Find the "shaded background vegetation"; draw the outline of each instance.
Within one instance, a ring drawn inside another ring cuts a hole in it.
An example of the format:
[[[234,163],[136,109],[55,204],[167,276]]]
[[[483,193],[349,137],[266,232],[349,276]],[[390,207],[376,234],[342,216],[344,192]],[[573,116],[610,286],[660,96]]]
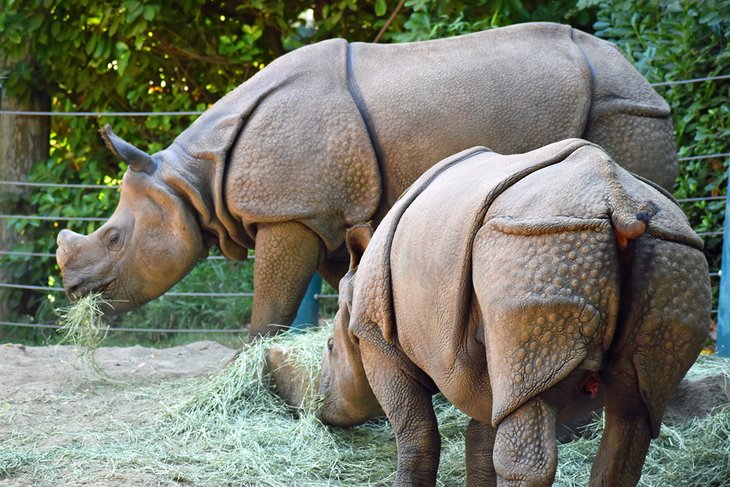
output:
[[[7,95],[23,98],[36,89],[48,95],[54,111],[125,112],[162,112],[201,111],[277,57],[298,47],[336,36],[356,41],[403,42],[445,37],[525,21],[555,21],[569,24],[615,43],[651,82],[679,80],[729,73],[730,0],[614,1],[575,0],[545,1],[435,1],[425,0],[259,1],[244,2],[190,0],[176,1],[174,10],[161,0],[126,0],[112,6],[97,0],[24,0],[0,0],[0,45],[6,59]],[[119,135],[151,153],[163,148],[193,120],[195,115],[138,117],[53,117],[51,123],[51,152],[48,159],[36,162],[28,177],[28,181],[115,185],[126,168],[101,145],[95,130],[109,122]],[[680,157],[729,152],[730,148],[730,81],[715,81],[657,87],[673,108]],[[183,298],[165,296],[119,319],[125,324],[158,328],[236,328],[249,320],[251,298]],[[2,214],[34,214],[64,217],[108,217],[117,203],[118,191],[43,188],[28,192],[3,194]],[[210,260],[204,261],[172,291],[239,292],[252,290],[252,264]],[[683,161],[674,194],[682,198],[725,194],[728,159]],[[55,253],[55,236],[62,227],[89,234],[100,223],[53,221],[11,220],[5,222],[21,237],[14,250]],[[2,265],[12,271],[14,282],[47,286],[61,285],[54,259],[3,257]],[[47,295],[33,291],[14,291],[11,300],[18,321],[53,322],[53,309],[65,303],[62,294]],[[717,232],[723,228],[724,200],[691,202],[683,206],[697,232]],[[0,328],[0,338],[31,340],[45,339],[47,332]],[[706,237],[710,269],[719,269],[721,236]],[[170,338],[165,334],[156,334],[151,339]]]

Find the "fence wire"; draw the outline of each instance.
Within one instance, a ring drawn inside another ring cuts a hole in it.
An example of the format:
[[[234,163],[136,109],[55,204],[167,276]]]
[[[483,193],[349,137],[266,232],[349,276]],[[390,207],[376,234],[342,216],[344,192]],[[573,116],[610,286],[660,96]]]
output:
[[[91,111],[71,111],[67,112],[47,111],[30,111],[8,110],[0,110],[0,115],[21,116],[28,116],[73,117],[139,117],[162,116],[200,116],[205,111],[144,111],[140,112],[104,111],[95,112]],[[654,87],[671,86],[686,84],[691,84],[708,81],[726,80],[730,79],[730,75],[718,75],[712,76],[679,80],[655,82],[649,84]]]
[[[130,327],[107,327],[104,331],[111,332],[130,332],[153,333],[248,333],[247,330],[242,329],[240,325],[236,325],[238,329],[231,328],[211,329],[206,329],[154,328]],[[26,328],[42,328],[59,330],[63,328],[61,325],[42,323],[21,323],[0,321],[0,326],[8,326]]]
[[[187,297],[253,297],[253,292],[221,292],[217,293],[199,292],[167,292],[164,296]],[[0,283],[0,288],[9,288],[16,289],[33,290],[47,292],[64,292],[64,289],[60,287],[28,285],[11,283]]]
[[[201,115],[204,111],[189,111],[167,112],[163,111],[155,112],[95,112],[73,111],[66,112],[50,111],[29,111],[7,110],[1,110],[0,115],[23,116],[34,116],[43,117],[47,116],[54,117],[139,117],[162,116],[196,116]]]
[[[200,116],[204,111],[154,112],[87,112],[81,111],[67,112],[0,110],[0,115],[21,116],[82,117],[141,117],[164,116]],[[227,328],[217,329],[184,329],[117,327],[109,327],[108,332],[176,333],[245,333],[238,324]],[[118,190],[120,185],[57,183],[15,181],[0,181],[0,186],[7,186],[107,190]],[[109,218],[91,217],[74,217],[43,215],[16,215],[0,214],[0,220],[72,221],[103,222]],[[219,293],[169,292],[164,296],[188,297],[253,297],[254,293],[247,292]],[[730,79],[730,75],[719,75],[689,79],[650,83],[653,87],[670,86]],[[0,283],[0,288],[20,289],[47,292],[64,292],[63,288],[48,286],[38,286],[10,283]],[[40,252],[12,251],[0,250],[0,255],[41,258],[55,258],[55,254]],[[25,327],[33,328],[62,329],[61,325],[42,323],[23,323],[0,321],[0,326]],[[713,154],[677,157],[680,162],[730,157],[730,153],[717,153]],[[705,196],[677,199],[679,203],[726,200],[726,196]],[[337,299],[338,294],[315,294],[315,300]],[[699,236],[723,236],[722,230],[717,232],[698,232]],[[225,259],[223,256],[209,256],[207,260]],[[709,272],[711,278],[720,277],[720,272]],[[716,314],[717,310],[713,308],[712,313]]]

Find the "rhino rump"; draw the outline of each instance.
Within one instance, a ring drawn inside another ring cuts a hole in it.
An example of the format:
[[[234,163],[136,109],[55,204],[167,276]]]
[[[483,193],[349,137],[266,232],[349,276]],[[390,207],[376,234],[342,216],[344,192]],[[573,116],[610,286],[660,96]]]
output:
[[[476,148],[449,158],[428,171],[401,197],[375,233],[357,273],[351,330],[356,336],[372,335],[374,325],[388,342],[403,349],[408,358],[429,376],[448,398],[450,386],[459,382],[453,375],[468,368],[469,344],[471,288],[483,314],[487,361],[494,394],[492,420],[496,422],[535,395],[550,388],[575,369],[598,370],[616,332],[621,291],[618,252],[611,217],[611,201],[641,206],[635,200],[610,198],[617,185],[642,199],[649,196],[658,204],[660,217],[650,224],[645,238],[669,237],[696,252],[697,239],[673,201],[611,163],[601,149],[583,140],[566,140],[526,154],[505,157]],[[619,172],[609,181],[599,167],[608,163]],[[450,231],[433,232],[429,222],[448,227]],[[656,414],[664,409],[650,401],[646,406]],[[512,380],[517,373],[523,378],[520,383]],[[655,387],[646,382],[646,391]]]

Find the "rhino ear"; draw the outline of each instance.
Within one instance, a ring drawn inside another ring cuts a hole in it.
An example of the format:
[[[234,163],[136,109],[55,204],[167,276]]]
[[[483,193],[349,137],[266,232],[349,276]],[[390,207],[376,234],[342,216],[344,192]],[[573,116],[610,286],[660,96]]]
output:
[[[358,224],[348,229],[346,235],[346,244],[350,257],[350,266],[349,270],[354,270],[359,264],[363,254],[367,246],[371,239],[373,232],[372,227],[368,224]]]
[[[107,123],[103,128],[99,130],[103,141],[113,154],[125,161],[134,172],[143,172],[148,174],[152,174],[156,168],[155,162],[148,154],[125,141],[116,135]]]

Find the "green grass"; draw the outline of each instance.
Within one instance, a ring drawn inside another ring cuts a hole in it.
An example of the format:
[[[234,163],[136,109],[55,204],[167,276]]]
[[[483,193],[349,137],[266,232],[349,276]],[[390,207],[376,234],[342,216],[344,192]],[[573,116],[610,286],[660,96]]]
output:
[[[32,481],[33,485],[80,485],[86,482],[103,484],[110,475],[151,485],[338,486],[383,486],[392,484],[396,457],[394,438],[387,421],[380,419],[352,429],[326,428],[314,418],[311,404],[294,411],[270,391],[268,377],[263,373],[264,349],[276,342],[292,349],[296,362],[313,377],[317,374],[321,352],[329,332],[317,329],[301,334],[290,334],[244,346],[237,360],[212,378],[187,379],[158,383],[98,384],[84,395],[113,395],[115,405],[126,401],[141,412],[130,419],[119,419],[105,402],[91,414],[97,422],[81,422],[70,431],[60,432],[41,427],[0,437],[0,479],[21,477]],[[674,427],[663,427],[660,437],[652,443],[642,479],[642,486],[721,486],[730,476],[730,405],[707,417]],[[464,485],[463,433],[468,419],[438,396],[435,401],[443,443],[438,485],[449,486]],[[555,485],[569,487],[586,484],[602,426],[600,421],[590,426],[583,439],[559,446],[559,466]],[[730,379],[730,361],[714,357],[701,357],[690,373],[699,376],[720,372]],[[13,412],[0,409],[0,423],[13,420]],[[58,399],[65,402],[78,400],[77,392]],[[134,475],[148,475],[142,481]]]

